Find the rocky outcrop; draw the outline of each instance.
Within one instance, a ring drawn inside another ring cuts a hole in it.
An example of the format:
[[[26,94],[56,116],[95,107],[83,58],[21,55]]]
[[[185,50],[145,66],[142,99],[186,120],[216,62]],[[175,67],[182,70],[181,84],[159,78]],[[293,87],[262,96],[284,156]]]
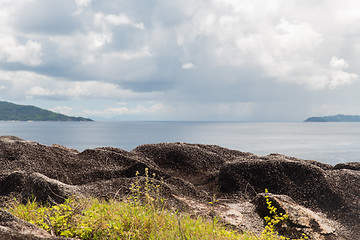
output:
[[[91,196],[108,198],[126,196],[137,172],[143,175],[147,167],[151,176],[162,185],[162,193],[173,207],[187,208],[197,214],[208,214],[213,210],[229,224],[241,230],[249,230],[257,233],[261,232],[265,224],[263,219],[266,214],[266,207],[263,193],[266,187],[269,191],[272,202],[283,212],[289,215],[287,227],[280,232],[289,237],[296,237],[304,233],[312,239],[360,239],[360,173],[358,163],[340,164],[333,166],[314,161],[308,161],[276,154],[272,154],[264,157],[211,145],[179,143],[167,143],[142,145],[129,152],[120,149],[109,147],[90,149],[81,152],[58,145],[47,146],[10,136],[0,137],[0,205],[14,197],[25,200],[34,195],[39,201],[58,203],[70,196],[86,197]],[[0,220],[0,234],[8,234],[10,230]],[[215,194],[219,201],[212,210],[208,203]],[[12,232],[27,234],[12,228]]]

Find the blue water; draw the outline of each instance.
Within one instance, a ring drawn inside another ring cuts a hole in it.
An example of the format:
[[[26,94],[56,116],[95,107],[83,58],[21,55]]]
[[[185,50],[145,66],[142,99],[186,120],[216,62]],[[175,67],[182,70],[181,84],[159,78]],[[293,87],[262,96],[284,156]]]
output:
[[[330,164],[343,162],[360,161],[360,123],[264,123],[224,122],[0,122],[0,135],[14,135],[26,140],[35,141],[46,145],[50,145],[55,143],[79,150],[104,146],[111,146],[130,150],[141,144],[165,142],[186,142],[193,143],[214,144],[229,148],[261,155],[266,155],[272,153],[279,153],[304,159],[315,160]]]

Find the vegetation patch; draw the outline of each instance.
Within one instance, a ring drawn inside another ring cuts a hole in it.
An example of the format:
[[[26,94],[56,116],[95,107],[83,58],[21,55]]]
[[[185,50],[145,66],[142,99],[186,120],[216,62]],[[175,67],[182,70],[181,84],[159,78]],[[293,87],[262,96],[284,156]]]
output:
[[[57,204],[53,205],[49,204],[41,205],[35,199],[29,200],[26,204],[22,204],[15,199],[8,205],[7,209],[16,216],[40,227],[44,229],[55,236],[60,236],[84,239],[184,239],[260,239],[264,240],[281,239],[276,233],[275,226],[286,220],[286,215],[277,215],[276,209],[271,206],[271,202],[267,201],[268,207],[272,215],[265,218],[267,224],[266,229],[260,237],[250,233],[242,233],[226,228],[225,225],[219,222],[213,209],[212,212],[212,217],[207,218],[199,216],[195,217],[191,214],[172,210],[165,208],[165,199],[161,198],[160,193],[160,185],[156,184],[148,175],[148,170],[145,169],[145,182],[135,181],[131,188],[131,194],[127,198],[119,200],[117,199],[103,200],[95,198],[83,199],[71,198],[67,199],[61,204]],[[214,195],[213,199],[209,204],[213,207],[217,201]],[[137,172],[137,179],[140,179]]]

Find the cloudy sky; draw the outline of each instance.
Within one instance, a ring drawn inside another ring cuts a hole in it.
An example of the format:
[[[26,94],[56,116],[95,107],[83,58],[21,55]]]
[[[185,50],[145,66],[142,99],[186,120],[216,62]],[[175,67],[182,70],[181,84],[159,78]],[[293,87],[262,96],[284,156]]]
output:
[[[310,116],[342,114],[360,114],[360,1],[353,0],[180,0],[0,0],[0,100],[22,104],[33,105],[70,115],[90,117],[96,120],[218,120],[241,121],[301,121]]]

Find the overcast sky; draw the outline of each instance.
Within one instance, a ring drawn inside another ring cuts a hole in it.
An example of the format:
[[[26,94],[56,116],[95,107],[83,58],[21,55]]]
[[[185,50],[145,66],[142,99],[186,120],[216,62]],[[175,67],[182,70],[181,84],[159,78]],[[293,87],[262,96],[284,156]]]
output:
[[[306,117],[337,114],[360,114],[360,1],[353,0],[170,0],[0,0],[0,100],[22,104],[33,105],[70,115],[90,117],[96,120],[218,120],[241,121],[303,121]]]

